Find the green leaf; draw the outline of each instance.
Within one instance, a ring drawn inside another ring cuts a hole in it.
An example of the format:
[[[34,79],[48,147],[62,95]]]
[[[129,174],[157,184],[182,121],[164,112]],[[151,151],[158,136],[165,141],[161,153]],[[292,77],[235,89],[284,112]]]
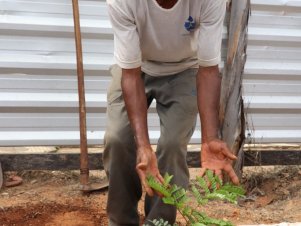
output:
[[[148,223],[147,224],[143,224],[143,226],[173,226],[170,224],[169,223],[169,222],[162,219],[156,220],[158,219],[153,219],[155,220],[148,220]],[[177,225],[175,224],[173,225],[175,226]]]
[[[167,172],[164,176],[164,181],[163,186],[166,188],[169,186],[171,181],[173,177],[173,175],[169,175]]]
[[[213,172],[214,171],[208,170],[206,171],[206,175],[208,179],[212,189],[215,191],[217,189],[217,185],[216,182]]]
[[[174,205],[176,205],[175,199],[172,197],[163,197],[162,200],[165,204]]]
[[[192,210],[191,207],[187,206],[185,206],[182,211],[182,212],[184,216],[191,215]]]
[[[204,178],[202,177],[198,177],[196,178],[200,187],[204,190],[205,194],[209,194],[210,192],[210,191]]]
[[[157,191],[163,195],[163,196],[167,197],[171,195],[166,187],[162,184],[156,180],[155,179],[153,176],[148,176],[147,178],[147,182],[150,187],[156,191]]]
[[[223,186],[223,182],[219,177],[215,175],[216,176],[214,176],[217,183],[220,187]]]
[[[202,197],[201,193],[199,191],[196,187],[197,186],[192,185],[194,186],[191,187],[192,193],[196,199],[198,204],[200,205],[204,205],[206,204],[208,200],[204,197]]]
[[[246,193],[242,186],[236,186],[228,183],[221,187],[221,190],[225,190],[231,193],[232,193],[242,196]]]
[[[218,193],[214,192],[216,193],[211,193],[207,195],[206,194],[206,198],[210,200],[215,199],[225,200],[227,197],[226,195]]]
[[[207,226],[205,224],[201,223],[194,223],[190,226]]]

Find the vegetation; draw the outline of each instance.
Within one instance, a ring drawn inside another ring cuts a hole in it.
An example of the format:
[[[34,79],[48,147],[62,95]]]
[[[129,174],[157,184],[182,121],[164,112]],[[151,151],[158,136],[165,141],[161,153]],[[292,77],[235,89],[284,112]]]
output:
[[[187,225],[192,226],[204,226],[208,225],[221,226],[232,226],[231,222],[219,219],[210,218],[206,213],[200,210],[202,206],[204,206],[211,200],[224,200],[236,204],[239,197],[243,197],[245,192],[241,186],[235,186],[228,183],[225,184],[211,171],[207,169],[205,178],[201,177],[197,177],[197,180],[191,185],[191,189],[189,191],[175,184],[171,185],[172,175],[165,174],[164,179],[164,183],[160,183],[151,176],[148,177],[148,183],[151,188],[163,195],[162,199],[164,203],[175,206],[180,214],[182,215],[185,220]],[[146,223],[145,226],[173,226],[162,219],[156,219]],[[194,196],[193,200],[189,198]]]

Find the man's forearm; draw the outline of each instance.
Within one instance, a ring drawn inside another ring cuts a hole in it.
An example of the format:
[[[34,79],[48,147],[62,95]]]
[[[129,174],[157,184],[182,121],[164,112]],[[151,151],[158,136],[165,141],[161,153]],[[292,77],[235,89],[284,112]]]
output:
[[[133,130],[136,141],[137,148],[148,147],[150,146],[148,131],[147,124],[147,102],[146,98],[144,85],[141,76],[141,68],[136,68],[134,69],[122,69],[122,79],[121,83],[123,95],[124,100],[130,123]]]
[[[200,67],[198,72],[197,79],[198,101],[198,105],[201,119],[202,141],[203,143],[215,138],[218,138],[219,128],[219,106],[221,83],[221,78],[219,75],[219,71],[218,66],[214,66],[210,67]]]

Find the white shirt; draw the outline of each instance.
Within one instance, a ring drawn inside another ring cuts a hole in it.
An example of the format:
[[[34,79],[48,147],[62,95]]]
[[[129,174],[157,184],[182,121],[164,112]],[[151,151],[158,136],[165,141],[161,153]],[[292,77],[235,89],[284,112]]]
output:
[[[107,0],[109,14],[114,33],[114,54],[117,64],[122,68],[127,69],[141,67],[143,72],[153,76],[161,76],[175,74],[190,68],[197,68],[199,65],[204,67],[217,65],[220,61],[221,55],[221,47],[223,24],[224,17],[226,9],[226,0],[178,0],[176,4],[170,9],[164,9],[154,0]]]

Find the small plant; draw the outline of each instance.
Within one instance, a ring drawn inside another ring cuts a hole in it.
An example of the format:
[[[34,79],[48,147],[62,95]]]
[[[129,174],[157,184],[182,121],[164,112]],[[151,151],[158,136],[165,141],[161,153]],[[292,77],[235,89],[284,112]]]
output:
[[[205,213],[199,210],[201,206],[206,205],[211,200],[224,200],[236,204],[239,197],[243,197],[245,192],[241,186],[235,186],[228,183],[224,184],[212,171],[208,170],[206,172],[207,181],[202,177],[197,177],[197,180],[191,186],[191,191],[188,192],[187,190],[174,184],[170,184],[173,176],[166,174],[164,177],[164,182],[160,183],[151,176],[147,178],[148,183],[151,188],[163,195],[163,203],[175,206],[180,214],[181,214],[189,226],[204,226],[208,225],[221,226],[233,226],[231,222],[208,217]],[[149,221],[145,226],[171,226],[170,224],[162,219]],[[194,198],[193,202],[188,196],[190,192]]]

